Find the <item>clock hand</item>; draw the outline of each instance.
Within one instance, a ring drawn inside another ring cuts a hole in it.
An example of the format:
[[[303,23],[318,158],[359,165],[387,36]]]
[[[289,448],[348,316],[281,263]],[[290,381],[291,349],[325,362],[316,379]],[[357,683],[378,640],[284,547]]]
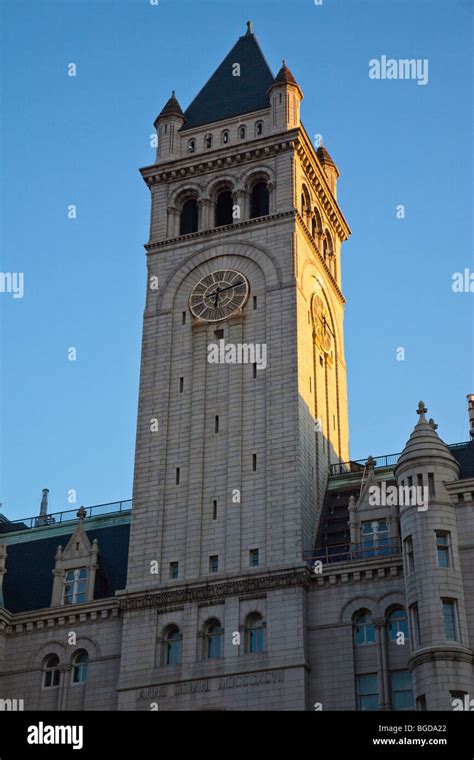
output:
[[[242,284],[243,284],[243,282],[239,282],[228,286],[228,287],[219,290],[220,294],[221,293],[228,290],[236,287]]]

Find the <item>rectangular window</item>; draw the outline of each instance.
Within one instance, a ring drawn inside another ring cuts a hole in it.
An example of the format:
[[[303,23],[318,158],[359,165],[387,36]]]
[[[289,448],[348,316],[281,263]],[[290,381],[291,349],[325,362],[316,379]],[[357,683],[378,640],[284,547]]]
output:
[[[432,498],[435,496],[435,489],[434,474],[432,473],[428,473],[428,479],[429,497]]]
[[[413,478],[414,477],[410,476],[408,478],[408,486],[411,487],[413,486]]]
[[[211,519],[216,520],[217,518],[217,500],[213,500],[213,518]]]
[[[257,308],[257,296],[253,296],[253,310],[256,310]]]
[[[371,521],[362,522],[361,530],[362,534],[363,557],[373,557],[388,554],[390,550],[389,545],[389,539],[388,526],[386,520],[375,520]]]
[[[214,334],[215,334],[216,339],[223,339],[224,337],[224,330],[222,329],[217,329],[219,330],[215,330]]]
[[[419,488],[423,488],[423,476],[422,474],[418,474],[417,477],[417,483]]]
[[[420,695],[416,700],[416,710],[419,711],[426,711],[427,709],[426,700],[426,696],[424,695]]]
[[[413,573],[415,568],[414,558],[413,541],[411,536],[408,536],[404,542],[406,562],[407,574]]]
[[[451,699],[451,704],[453,709],[457,708],[457,710],[462,709],[468,709],[470,708],[465,706],[465,701],[466,703],[465,697],[467,696],[467,692],[457,691],[450,691]],[[460,702],[455,702],[455,700],[460,700]]]
[[[209,558],[209,572],[214,573],[218,572],[218,555],[211,555]]]
[[[249,553],[250,563],[250,567],[254,567],[259,565],[259,549],[251,549]]]
[[[256,379],[257,375],[257,365],[255,362],[253,365],[253,379]]]
[[[438,562],[438,567],[446,568],[451,566],[450,557],[450,536],[449,532],[445,531],[435,531]]]
[[[67,605],[84,603],[86,600],[87,568],[75,568],[77,569],[67,571],[65,577],[63,595],[63,604]]]
[[[219,417],[217,414],[215,417],[215,433],[216,435],[219,431]]]
[[[179,570],[179,563],[176,561],[170,563],[170,578],[174,579],[178,578]]]
[[[378,702],[378,683],[377,674],[369,674],[365,675],[357,676],[356,682],[357,688],[357,709],[360,711],[375,711],[379,709]]]
[[[179,485],[180,483],[180,469],[178,466],[176,469],[176,485]]]
[[[184,387],[184,378],[182,377],[180,377],[179,382],[179,392],[182,393],[183,393]]]
[[[182,313],[182,325],[186,324],[186,313],[184,310]]]
[[[252,457],[252,466],[253,472],[256,472],[257,470],[257,454],[253,454]]]
[[[419,622],[418,607],[417,603],[415,603],[410,606],[410,616],[412,631],[412,638],[416,645],[421,645],[421,635]]]
[[[408,671],[398,671],[391,674],[392,702],[392,709],[395,710],[414,709],[414,702],[411,673]]]
[[[442,599],[442,604],[444,624],[446,640],[451,641],[458,641],[458,630],[457,619],[456,600],[452,599]]]

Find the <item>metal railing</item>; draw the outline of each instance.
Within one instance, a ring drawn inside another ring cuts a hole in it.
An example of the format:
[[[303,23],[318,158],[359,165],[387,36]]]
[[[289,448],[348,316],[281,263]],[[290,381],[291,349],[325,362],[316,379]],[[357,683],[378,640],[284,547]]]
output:
[[[364,459],[352,460],[347,462],[335,463],[330,465],[330,475],[334,475],[345,474],[353,472],[362,472],[367,464],[368,457]],[[374,457],[374,466],[376,469],[395,465],[400,457],[402,452]],[[459,448],[467,445],[470,441],[466,441],[458,443],[449,444],[448,449]]]
[[[303,552],[303,558],[309,565],[313,566],[315,562],[320,561],[324,564],[355,561],[366,559],[381,558],[401,553],[401,548],[400,537],[395,538],[383,539],[379,542],[375,544],[352,544],[349,542],[339,545],[320,547],[307,551]]]
[[[22,519],[14,520],[8,523],[10,526],[17,525],[19,529],[42,527],[46,525],[59,524],[77,519],[78,507],[70,510],[66,510],[45,515],[39,515]],[[87,514],[85,520],[105,514],[118,513],[132,510],[132,499],[90,506],[86,508]]]

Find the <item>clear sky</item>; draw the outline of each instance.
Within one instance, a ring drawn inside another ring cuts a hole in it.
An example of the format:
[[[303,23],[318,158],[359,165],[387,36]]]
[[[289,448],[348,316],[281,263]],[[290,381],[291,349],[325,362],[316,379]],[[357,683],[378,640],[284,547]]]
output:
[[[416,421],[416,403],[422,398],[439,425],[438,432],[448,443],[468,439],[466,394],[473,391],[473,294],[452,292],[452,273],[474,270],[472,258],[472,115],[473,0],[372,0],[326,0],[318,7],[313,0],[193,2],[162,0],[154,7],[149,0],[67,0],[45,1],[3,0],[0,41],[3,50],[1,78],[2,124],[1,271],[24,273],[24,297],[0,292],[2,315],[2,509],[12,519],[37,513],[43,486],[50,488],[50,511],[70,508],[68,490],[76,489],[78,507],[131,497],[142,316],[146,277],[144,248],[149,228],[149,193],[137,170],[155,159],[150,143],[151,124],[174,88],[183,110],[245,30],[248,19],[275,74],[284,58],[303,90],[302,118],[309,135],[321,134],[340,171],[338,200],[353,232],[343,249],[343,288],[347,301],[345,328],[352,458],[400,452]],[[369,79],[369,60],[382,57],[428,59],[429,82]],[[68,205],[77,205],[77,219],[68,219]],[[69,62],[77,65],[76,78],[66,75]],[[405,219],[396,219],[397,205],[405,205]],[[67,360],[70,347],[77,351],[77,361]],[[399,347],[405,349],[405,361],[396,361]]]

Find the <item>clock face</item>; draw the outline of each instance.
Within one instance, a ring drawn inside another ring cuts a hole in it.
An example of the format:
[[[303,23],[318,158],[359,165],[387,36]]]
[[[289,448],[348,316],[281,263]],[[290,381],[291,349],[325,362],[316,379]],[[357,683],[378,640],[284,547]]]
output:
[[[223,320],[242,309],[248,298],[250,289],[248,281],[244,275],[235,270],[225,269],[227,270],[217,270],[203,277],[193,288],[189,301],[189,308],[194,317],[203,321],[214,322]]]
[[[314,295],[312,304],[313,312],[313,317],[315,324],[316,342],[325,354],[329,354],[332,344],[332,332],[330,328],[329,316],[323,300],[320,296]]]

